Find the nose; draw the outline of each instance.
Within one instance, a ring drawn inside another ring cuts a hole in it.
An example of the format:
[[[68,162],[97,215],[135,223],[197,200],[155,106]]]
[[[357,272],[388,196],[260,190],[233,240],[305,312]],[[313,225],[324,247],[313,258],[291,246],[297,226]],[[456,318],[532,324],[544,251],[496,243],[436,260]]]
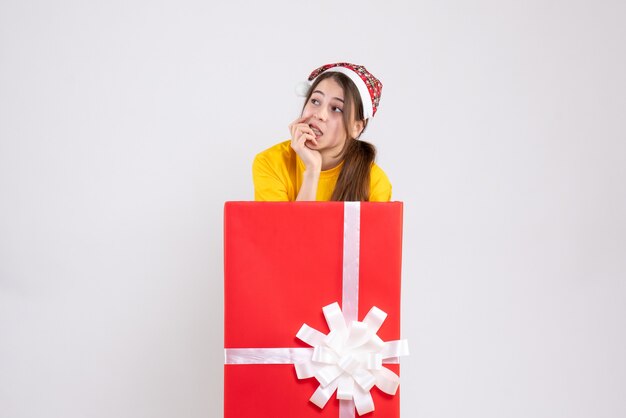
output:
[[[320,107],[319,109],[318,107],[316,114],[315,112],[315,117],[320,120],[322,121],[326,121],[327,115],[327,111],[324,107]]]

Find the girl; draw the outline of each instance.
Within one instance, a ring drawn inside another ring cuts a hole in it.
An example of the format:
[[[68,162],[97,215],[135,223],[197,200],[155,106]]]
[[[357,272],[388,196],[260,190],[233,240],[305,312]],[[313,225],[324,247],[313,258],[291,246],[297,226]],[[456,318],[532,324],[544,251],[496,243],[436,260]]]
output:
[[[376,112],[380,99],[382,84],[362,66],[346,63],[336,63],[323,66],[312,72],[308,79],[311,85],[307,93],[301,116],[289,125],[291,140],[280,143],[258,154],[253,162],[253,177],[256,201],[389,201],[391,197],[391,185],[384,171],[374,163],[376,151],[373,145],[358,139]]]

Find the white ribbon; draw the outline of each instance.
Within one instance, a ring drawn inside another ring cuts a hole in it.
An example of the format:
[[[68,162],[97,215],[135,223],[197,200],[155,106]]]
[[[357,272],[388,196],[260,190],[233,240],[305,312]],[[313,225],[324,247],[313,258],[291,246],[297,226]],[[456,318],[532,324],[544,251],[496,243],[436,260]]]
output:
[[[343,251],[342,301],[343,312],[347,321],[358,321],[359,270],[360,262],[360,202],[344,202],[344,228]]]
[[[377,336],[377,332],[388,314],[374,306],[361,322],[352,321],[348,326],[337,301],[323,308],[323,312],[331,332],[326,335],[304,324],[295,336],[314,348],[308,360],[295,363],[296,373],[299,379],[315,377],[320,385],[309,400],[322,409],[336,390],[338,400],[353,401],[359,415],[374,411],[374,405],[370,392],[374,385],[389,395],[395,395],[399,384],[399,377],[392,371],[382,366],[384,360],[392,359],[409,354],[407,340],[384,342]]]
[[[225,349],[225,364],[294,364],[297,376],[301,379],[315,377],[320,384],[309,400],[322,409],[335,392],[340,403],[339,418],[353,418],[355,407],[359,415],[374,411],[374,405],[370,390],[375,386],[387,394],[395,395],[399,384],[399,377],[392,371],[382,366],[382,364],[398,363],[398,357],[408,355],[408,340],[383,342],[376,334],[388,314],[373,306],[362,322],[358,322],[359,262],[360,232],[360,202],[344,202],[344,235],[342,299],[343,313],[337,302],[323,308],[323,312],[331,332],[326,335],[304,324],[296,335],[301,340],[314,348],[237,348]]]

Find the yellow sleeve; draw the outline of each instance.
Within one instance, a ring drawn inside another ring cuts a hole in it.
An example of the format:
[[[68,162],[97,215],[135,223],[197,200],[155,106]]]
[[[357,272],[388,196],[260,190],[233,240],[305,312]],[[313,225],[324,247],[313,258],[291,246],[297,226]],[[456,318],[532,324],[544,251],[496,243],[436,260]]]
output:
[[[255,158],[252,166],[255,200],[256,201],[289,201],[287,186],[284,181],[278,174],[264,155],[259,154]]]
[[[370,174],[370,191],[369,202],[387,202],[391,200],[392,190],[392,186],[387,176],[383,170],[378,166],[375,163],[372,167]]]

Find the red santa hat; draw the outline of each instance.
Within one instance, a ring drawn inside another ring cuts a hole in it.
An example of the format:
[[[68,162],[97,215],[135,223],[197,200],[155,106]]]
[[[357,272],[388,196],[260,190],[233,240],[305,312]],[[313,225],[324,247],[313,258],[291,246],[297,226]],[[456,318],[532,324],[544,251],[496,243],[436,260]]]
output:
[[[307,82],[301,83],[296,87],[298,95],[302,96],[306,96],[310,87],[318,76],[325,72],[336,72],[341,73],[349,77],[356,87],[359,92],[363,106],[364,119],[368,119],[374,116],[377,110],[380,100],[382,88],[382,83],[362,66],[344,62],[342,63],[327,64],[318,68],[311,73]]]

